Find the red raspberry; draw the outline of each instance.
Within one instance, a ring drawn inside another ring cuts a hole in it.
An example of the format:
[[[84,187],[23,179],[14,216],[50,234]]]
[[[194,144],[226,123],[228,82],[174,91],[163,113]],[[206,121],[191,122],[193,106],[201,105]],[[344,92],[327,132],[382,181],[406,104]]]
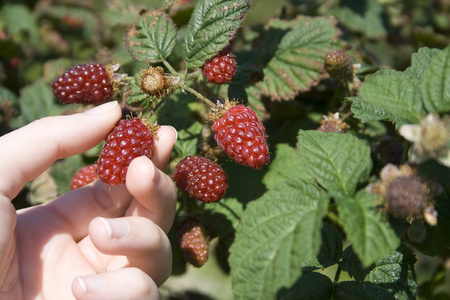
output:
[[[215,139],[220,147],[233,159],[238,163],[255,169],[259,169],[264,165],[268,164],[270,160],[269,151],[267,141],[267,137],[264,126],[261,122],[253,109],[242,105],[236,105],[230,107],[224,114],[213,123],[212,129],[215,134]],[[225,103],[225,106],[234,105]]]
[[[236,64],[237,64],[231,51],[227,49],[227,50],[221,52],[203,65],[202,74],[207,78],[209,82],[218,84],[219,86],[225,82],[229,82],[236,73]]]
[[[208,259],[208,245],[204,233],[204,229],[200,222],[193,218],[188,218],[183,220],[179,229],[177,233],[177,236],[181,251],[186,261],[196,267],[201,267]]]
[[[76,65],[65,72],[52,83],[53,94],[66,104],[76,103],[87,104],[97,104],[102,103],[110,99],[112,95],[112,86],[106,70],[102,64],[98,63],[89,63],[91,64]]]
[[[70,188],[73,190],[77,189],[90,183],[98,179],[97,168],[97,164],[92,164],[83,167],[78,170],[75,174],[70,184]]]
[[[138,118],[131,118],[133,119],[120,120],[106,138],[106,142],[103,147],[98,160],[98,168],[97,172],[101,180],[106,184],[113,185],[117,185],[125,183],[127,170],[129,165],[133,159],[141,156],[145,156],[151,159],[153,152],[154,138],[150,129]]]
[[[174,173],[174,179],[178,188],[190,196],[207,203],[219,201],[224,195],[228,188],[227,177],[223,169],[219,165],[208,159],[197,155],[195,156],[188,156],[179,162]]]

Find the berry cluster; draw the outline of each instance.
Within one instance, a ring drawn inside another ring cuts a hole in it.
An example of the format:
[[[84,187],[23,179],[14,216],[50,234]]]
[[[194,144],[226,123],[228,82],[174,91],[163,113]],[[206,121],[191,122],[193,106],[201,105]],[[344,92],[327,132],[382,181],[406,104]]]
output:
[[[70,188],[73,190],[77,189],[86,185],[98,179],[97,169],[98,165],[96,164],[92,164],[83,167],[78,170],[73,177],[70,184]]]
[[[221,167],[209,159],[197,155],[186,157],[178,163],[174,175],[174,179],[178,188],[182,191],[190,196],[207,203],[219,201],[224,195],[228,188],[227,177],[225,173]]]
[[[111,185],[118,185],[126,182],[126,175],[128,167],[132,160],[137,157],[144,156],[151,158],[153,153],[154,138],[150,129],[138,118],[120,120],[106,138],[106,142],[103,147],[97,163],[98,167],[97,172],[101,180],[105,183]]]
[[[202,74],[207,78],[209,82],[214,83],[220,85],[226,82],[229,82],[236,73],[236,66],[237,64],[232,53],[230,49],[225,49],[227,50],[222,51],[216,56],[204,64],[202,70]]]
[[[112,96],[112,86],[105,67],[99,63],[92,63],[88,64],[76,65],[65,72],[52,83],[53,93],[55,96],[65,103],[69,104],[73,103],[90,104],[99,104],[109,100]]]
[[[253,109],[242,105],[234,105],[226,102],[225,107],[225,113],[212,124],[212,129],[215,134],[215,139],[220,147],[236,162],[243,165],[251,167],[254,169],[259,169],[264,165],[268,164],[270,160],[269,151],[267,141],[267,137],[264,126],[261,122]]]

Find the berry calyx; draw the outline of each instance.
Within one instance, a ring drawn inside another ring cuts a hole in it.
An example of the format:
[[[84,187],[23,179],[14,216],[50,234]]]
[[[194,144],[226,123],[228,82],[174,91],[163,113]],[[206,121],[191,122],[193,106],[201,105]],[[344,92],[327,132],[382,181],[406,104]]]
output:
[[[77,65],[69,69],[56,79],[52,84],[53,94],[62,101],[67,104],[75,103],[88,104],[100,104],[110,99],[113,94],[113,90],[111,82],[109,78],[108,73],[103,65],[99,63],[91,63],[87,64]]]
[[[100,178],[105,184],[112,185],[118,185],[126,182],[126,174],[130,163],[134,159],[141,156],[145,156],[151,158],[153,154],[154,141],[154,137],[151,130],[143,123],[141,119],[135,118],[120,120],[106,138],[106,143],[104,144],[98,160],[98,167],[97,172]]]
[[[349,125],[342,120],[339,116],[339,113],[329,113],[328,116],[324,116],[320,123],[321,124],[317,130],[320,131],[325,132],[329,132],[346,133],[349,127]]]
[[[204,229],[201,223],[197,219],[191,218],[185,218],[181,223],[180,227],[177,232],[177,236],[181,251],[185,260],[189,263],[198,268],[204,265],[208,259],[208,244],[204,233]]]
[[[339,50],[334,50],[326,54],[325,58],[324,63],[325,70],[329,73],[332,78],[341,81],[352,81],[354,73],[353,68],[353,63],[351,58],[345,51]]]
[[[71,190],[74,190],[82,187],[98,179],[97,168],[97,164],[90,164],[79,169],[74,175],[71,181],[70,186]]]
[[[225,193],[228,188],[227,177],[223,169],[219,165],[208,159],[197,155],[193,156],[187,156],[178,163],[174,173],[174,180],[179,189],[190,196],[207,203],[216,202],[223,198]]]
[[[209,82],[214,83],[220,85],[226,82],[231,81],[236,72],[236,62],[233,54],[229,48],[226,48],[217,55],[203,65],[202,74],[206,77]]]
[[[251,167],[254,169],[260,169],[263,165],[267,165],[270,161],[269,150],[267,142],[267,137],[264,126],[257,116],[256,112],[252,109],[243,105],[234,105],[236,104],[227,100],[224,105],[219,105],[221,111],[215,111],[209,116],[213,122],[212,129],[215,134],[214,138],[219,146],[226,153],[236,162],[243,165]]]

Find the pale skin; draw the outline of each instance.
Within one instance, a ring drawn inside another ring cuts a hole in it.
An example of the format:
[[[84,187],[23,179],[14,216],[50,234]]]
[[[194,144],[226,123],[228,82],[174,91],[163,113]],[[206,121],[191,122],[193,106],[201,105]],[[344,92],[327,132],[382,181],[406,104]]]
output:
[[[0,299],[77,299],[81,300],[96,299],[161,299],[158,288],[168,277],[171,270],[172,256],[170,244],[166,234],[170,228],[174,218],[176,202],[176,190],[172,180],[162,171],[166,168],[176,137],[176,130],[169,126],[160,126],[152,160],[142,157],[134,159],[128,169],[126,184],[113,187],[105,185],[99,180],[87,186],[65,194],[43,205],[16,211],[11,202],[27,182],[35,178],[52,165],[56,160],[84,152],[96,146],[110,131],[121,116],[120,106],[114,101],[97,107],[87,112],[66,116],[47,117],[0,137]]]

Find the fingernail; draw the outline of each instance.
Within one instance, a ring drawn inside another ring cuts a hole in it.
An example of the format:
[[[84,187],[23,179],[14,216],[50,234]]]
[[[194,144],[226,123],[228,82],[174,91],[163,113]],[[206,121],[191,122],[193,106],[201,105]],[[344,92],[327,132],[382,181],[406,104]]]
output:
[[[156,167],[153,163],[154,162],[150,162],[151,172],[151,179],[156,183],[158,183],[160,180],[161,176],[158,169]]]
[[[175,140],[176,142],[178,135],[178,134],[177,130],[173,127],[171,126],[175,133],[175,138],[176,136]]]
[[[130,230],[130,225],[126,222],[122,220],[118,219],[107,219],[100,217],[99,218],[102,222],[104,225],[107,232],[109,238],[112,239],[122,239],[124,238],[129,234]]]
[[[118,104],[118,102],[116,101],[112,101],[95,107],[84,112],[85,114],[92,115],[101,114],[105,112],[109,111],[116,107]]]
[[[103,291],[106,285],[106,280],[103,276],[99,275],[93,275],[95,276],[80,277],[80,276],[76,278],[84,293],[84,294],[93,293],[97,293]]]

